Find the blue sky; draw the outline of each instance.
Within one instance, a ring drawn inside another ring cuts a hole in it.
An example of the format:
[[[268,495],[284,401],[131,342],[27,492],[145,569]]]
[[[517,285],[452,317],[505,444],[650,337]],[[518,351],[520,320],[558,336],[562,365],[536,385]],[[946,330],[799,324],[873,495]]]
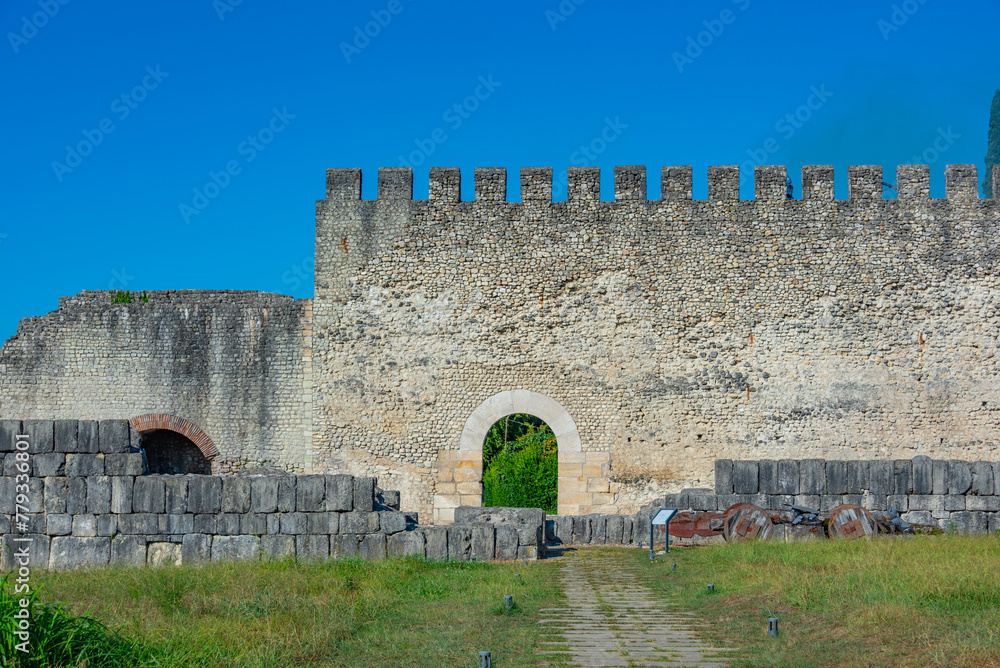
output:
[[[8,0],[0,6],[0,84],[5,94],[0,195],[0,341],[14,334],[19,319],[53,310],[59,297],[87,289],[253,289],[311,297],[315,199],[323,198],[325,168],[362,167],[364,197],[374,197],[377,167],[413,164],[415,197],[426,197],[428,166],[461,166],[464,198],[471,199],[474,166],[506,166],[511,199],[517,199],[520,166],[551,166],[557,171],[556,199],[565,198],[564,168],[573,163],[600,166],[607,200],[615,164],[646,164],[651,197],[658,197],[660,165],[693,164],[695,197],[705,197],[707,166],[721,164],[787,164],[797,188],[802,164],[835,164],[838,197],[845,197],[848,164],[882,164],[891,183],[897,164],[932,160],[932,196],[943,196],[943,170],[949,162],[983,166],[990,101],[1000,82],[999,3],[926,1],[809,3],[738,1],[613,3],[596,0],[488,3],[381,0],[348,3],[211,0],[152,3],[86,3],[79,0]],[[743,197],[752,197],[752,179],[743,178]]]

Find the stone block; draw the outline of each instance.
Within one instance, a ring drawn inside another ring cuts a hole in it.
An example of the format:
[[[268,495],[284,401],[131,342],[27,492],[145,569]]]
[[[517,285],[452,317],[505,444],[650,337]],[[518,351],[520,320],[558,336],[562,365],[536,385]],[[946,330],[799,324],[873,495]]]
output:
[[[936,528],[937,524],[930,511],[922,510],[912,510],[901,515],[901,518],[906,522],[912,525],[931,526]]]
[[[471,556],[471,548],[472,530],[470,526],[460,525],[452,525],[447,527],[448,559],[452,561],[468,561]]]
[[[995,512],[1000,511],[1000,497],[994,496],[966,496],[966,509],[970,511],[978,511]]]
[[[688,496],[691,509],[698,511],[715,511],[719,509],[718,498],[715,494],[689,494]]]
[[[799,462],[800,484],[800,494],[809,495],[818,495],[825,493],[826,483],[826,474],[825,467],[826,461],[821,459],[804,459]]]
[[[424,535],[422,530],[400,532],[387,537],[387,556],[392,557],[404,557],[411,556],[424,557]]]
[[[330,537],[326,535],[304,534],[295,536],[295,549],[297,558],[301,560],[312,559],[324,560],[330,558]]]
[[[400,492],[397,490],[383,490],[381,494],[381,504],[387,508],[394,510],[400,510]]]
[[[634,528],[632,516],[623,516],[623,545],[629,545],[634,543]]]
[[[591,518],[586,515],[573,517],[572,539],[571,544],[576,545],[588,545],[591,541]]]
[[[790,506],[795,504],[795,497],[791,495],[768,495],[765,507],[764,508],[769,510],[786,511],[790,510]]]
[[[606,519],[606,524],[607,544],[619,545],[623,544],[622,535],[623,537],[624,519],[622,515],[609,515]]]
[[[51,536],[63,536],[72,534],[72,516],[67,514],[55,513],[49,513],[46,517],[46,533]]]
[[[250,479],[244,476],[225,476],[222,481],[221,504],[221,512],[226,513],[246,513],[250,511],[251,499],[251,483]]]
[[[428,526],[421,528],[425,539],[425,546],[426,558],[430,560],[448,560],[448,527],[440,526]]]
[[[216,513],[221,511],[221,503],[222,481],[221,476],[192,476],[188,481],[188,512],[197,513]]]
[[[104,455],[105,474],[111,476],[127,475],[132,476],[140,476],[146,473],[143,457],[141,453],[111,453]]]
[[[948,470],[949,461],[945,460],[933,460],[932,465],[932,494],[937,495],[945,495],[949,493],[950,489]]]
[[[107,454],[116,453],[126,453],[130,452],[130,428],[127,420],[100,420],[98,430],[99,452]]]
[[[54,451],[60,453],[78,453],[78,420],[54,420]]]
[[[89,514],[79,514],[73,516],[72,527],[72,535],[83,537],[94,537],[99,535],[97,529],[97,516]]]
[[[279,559],[287,557],[294,557],[296,554],[296,537],[285,535],[268,535],[261,538],[262,544],[262,549],[264,557],[271,559]]]
[[[182,552],[182,564],[194,564],[207,562],[211,559],[212,551],[213,536],[211,535],[198,533],[184,534],[181,544]]]
[[[950,522],[948,528],[956,530],[963,533],[985,533],[988,529],[988,519],[986,513],[977,511],[958,511],[951,514]]]
[[[135,567],[144,565],[147,560],[147,542],[145,536],[133,535],[119,535],[111,540],[110,563],[114,565]]]
[[[241,534],[240,527],[241,515],[233,513],[221,513],[216,515],[216,534],[221,535],[231,536]]]
[[[607,543],[607,537],[606,516],[601,514],[590,514],[591,520],[590,524],[591,528],[591,545],[603,545]],[[519,531],[519,545],[539,545],[540,543],[536,536],[536,540],[525,540],[526,534],[526,530]]]
[[[870,477],[869,480],[869,489],[872,494],[883,495],[893,494],[895,489],[893,464],[891,460],[873,460],[869,462]]]
[[[110,509],[112,513],[121,514],[127,514],[133,512],[133,491],[134,479],[130,476],[115,476],[109,478],[111,485],[111,496]]]
[[[363,535],[358,546],[358,556],[365,560],[378,560],[386,558],[386,535],[381,533]]]
[[[758,461],[759,488],[759,492],[765,494],[779,494],[778,460],[766,459]]]
[[[489,562],[493,560],[495,551],[495,535],[496,527],[490,524],[478,524],[472,526],[471,541],[471,557],[477,561]]]
[[[105,474],[104,465],[104,457],[99,454],[66,454],[65,471],[67,476],[85,477]]]
[[[265,514],[266,521],[267,533],[272,535],[281,533],[280,530],[280,522],[281,514]]]
[[[296,496],[297,476],[289,475],[278,477],[278,512],[282,513],[287,512],[294,512],[296,509]]]
[[[950,460],[948,465],[949,495],[963,495],[969,492],[972,486],[972,471],[969,462],[958,460]]]
[[[800,494],[795,496],[795,505],[811,509],[820,509],[821,497],[817,494]]]
[[[296,510],[300,512],[319,512],[325,510],[325,496],[326,478],[322,475],[299,475],[297,480],[296,487]]]
[[[518,559],[536,560],[538,557],[538,546],[519,546],[518,551]]]
[[[908,495],[896,494],[893,495],[888,495],[887,502],[890,511],[894,509],[901,514],[909,511],[908,500]]]
[[[77,453],[96,454],[100,452],[99,443],[99,425],[98,421],[90,420],[80,420],[78,423]]]
[[[93,476],[86,479],[87,494],[86,492],[87,512],[92,514],[99,515],[111,512],[111,480],[106,476]]]
[[[991,533],[1000,532],[1000,513],[996,513],[988,515],[988,531]]]
[[[147,542],[147,564],[152,567],[179,566],[183,564],[183,544],[165,541]]]
[[[260,540],[255,536],[237,535],[235,536],[215,536],[212,541],[211,556],[212,561],[237,561],[255,559],[260,555]]]
[[[556,544],[568,544],[572,543],[573,537],[573,517],[568,515],[558,515],[553,517],[553,542]]]
[[[65,570],[77,568],[94,568],[108,565],[110,560],[111,540],[105,537],[86,537],[60,536],[51,539],[49,551],[49,568],[55,570]],[[32,550],[36,547],[32,542]]]
[[[943,497],[934,495],[921,495],[915,494],[909,496],[908,503],[910,512],[918,511],[930,511],[939,509],[943,510],[944,504]]]
[[[240,523],[239,533],[243,535],[255,535],[260,536],[268,533],[267,528],[267,515],[258,513],[247,513],[239,515]],[[314,533],[330,533],[327,531],[318,531]]]
[[[137,513],[163,513],[165,506],[165,487],[163,479],[159,476],[145,476],[135,478],[133,486],[133,496],[132,503],[133,511]]]
[[[500,525],[496,527],[495,538],[495,559],[503,561],[511,561],[517,558],[518,538],[518,532],[513,526],[507,525]],[[568,540],[563,542],[569,542]]]
[[[666,494],[664,500],[664,507],[671,508],[675,508],[682,512],[690,508],[689,494],[675,493],[677,494]]]
[[[359,549],[361,536],[357,534],[339,534],[331,537],[331,556],[334,558],[357,558],[359,555]]]
[[[186,513],[184,514],[166,514],[161,516],[165,522],[165,526],[161,531],[168,534],[181,535],[191,533],[195,533],[194,524],[195,515]]]
[[[839,460],[828,460],[826,466],[826,494],[841,495],[848,493],[848,479],[847,462]]]
[[[732,483],[733,481],[733,493],[738,494],[756,494],[759,490],[759,466],[757,460],[735,460],[733,464]],[[715,492],[719,494],[718,487]]]
[[[862,494],[869,489],[869,461],[865,460],[851,460],[847,462],[847,472],[848,480],[847,493],[852,494]]]
[[[159,530],[158,519],[155,514],[147,513],[131,513],[118,515],[118,531],[122,534],[157,534]]]
[[[83,478],[67,478],[66,481],[67,492],[66,497],[66,512],[73,515],[87,513],[87,479]]]
[[[48,515],[40,512],[29,514],[27,521],[27,529],[23,533],[38,534],[47,534],[47,527],[46,522]]]
[[[912,461],[908,459],[898,459],[892,461],[893,467],[893,487],[892,494],[899,495],[906,495],[912,493],[913,488],[912,486],[911,473]]]
[[[374,510],[375,498],[375,479],[368,477],[354,477],[354,509],[357,511],[369,512]]]
[[[913,459],[911,464],[912,484],[912,494],[929,495],[933,493],[933,462],[929,457],[923,456],[918,456]]]
[[[200,534],[217,534],[217,513],[203,513],[194,515],[194,532]]]
[[[863,505],[863,494],[845,494],[843,497],[843,503],[853,505]]]
[[[354,476],[343,474],[326,475],[326,497],[325,502],[327,511],[348,512],[354,509],[353,499],[354,491]]]
[[[987,461],[977,461],[971,463],[972,479],[971,488],[969,494],[980,496],[992,496],[994,493],[994,483],[992,463]]]
[[[251,480],[250,503],[250,512],[257,513],[273,513],[277,511],[278,505],[278,480],[273,477],[267,476],[257,476]]]
[[[888,507],[887,498],[888,500],[888,495],[884,494],[875,494],[869,493],[863,495],[863,501],[862,505],[869,510],[887,511]]]
[[[367,534],[379,531],[379,522],[380,520],[378,512],[369,512],[354,511],[340,514],[341,532],[348,533]]]
[[[97,516],[97,532],[98,536],[112,536],[118,533],[117,521],[118,516],[113,514],[103,514]]]
[[[280,533],[291,535],[296,535],[306,533],[307,529],[307,523],[306,514],[299,512],[283,513],[280,518]]]
[[[38,454],[54,452],[54,420],[27,420],[23,422],[24,433],[28,436],[29,447],[27,451],[32,454]]]
[[[734,462],[730,459],[715,459],[715,494],[731,494],[734,490]]]
[[[829,513],[834,508],[843,504],[843,495],[827,495],[822,495],[819,497],[820,501],[819,508],[823,513]]]
[[[66,477],[50,477],[43,479],[44,499],[43,509],[47,513],[65,513],[67,505],[67,496],[68,494]]]
[[[946,495],[944,498],[944,509],[949,512],[962,511],[966,510],[966,497],[963,495]]]
[[[35,476],[40,477],[64,476],[66,468],[65,463],[66,454],[53,452],[40,454],[32,456],[32,462]]]
[[[381,531],[387,534],[392,534],[406,530],[407,526],[407,519],[404,513],[396,511],[381,511],[377,513],[379,517],[379,526]]]
[[[32,568],[50,568],[50,550],[51,538],[43,534],[22,534],[8,533],[0,538],[4,544],[0,548],[0,571],[14,570],[20,566],[20,556],[21,550],[27,550],[28,566]],[[16,539],[30,539],[30,541],[20,541]]]
[[[12,419],[0,419],[0,453],[7,453],[16,451],[17,436],[23,434],[21,421]]]
[[[183,476],[162,476],[164,484],[164,512],[171,514],[181,514],[189,512],[187,500],[188,488],[188,480]]]

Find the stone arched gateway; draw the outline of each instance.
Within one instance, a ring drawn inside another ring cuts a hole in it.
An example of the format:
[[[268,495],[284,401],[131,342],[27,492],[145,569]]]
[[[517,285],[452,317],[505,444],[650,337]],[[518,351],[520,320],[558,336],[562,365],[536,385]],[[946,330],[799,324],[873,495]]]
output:
[[[542,419],[553,430],[558,446],[558,513],[563,514],[578,514],[598,511],[597,506],[610,504],[610,498],[596,498],[600,495],[609,496],[609,458],[607,453],[584,453],[577,425],[569,413],[560,403],[545,395],[527,390],[513,390],[499,393],[487,399],[475,409],[467,421],[461,435],[459,451],[441,451],[439,459],[439,477],[435,499],[435,521],[450,521],[454,514],[453,509],[460,505],[480,505],[482,496],[483,445],[488,431],[497,420],[515,413],[527,413]]]
[[[219,451],[210,437],[194,423],[179,417],[167,414],[146,414],[129,419],[130,426],[144,435],[160,431],[167,431],[182,435],[194,444],[209,464],[219,455]]]

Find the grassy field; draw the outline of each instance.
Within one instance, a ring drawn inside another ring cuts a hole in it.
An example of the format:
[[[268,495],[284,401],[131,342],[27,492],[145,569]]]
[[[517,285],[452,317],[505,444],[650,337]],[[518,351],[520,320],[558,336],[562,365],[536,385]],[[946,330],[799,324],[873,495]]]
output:
[[[335,666],[339,667],[424,666],[476,666],[479,649],[491,650],[496,666],[527,666],[535,664],[538,609],[561,599],[556,576],[558,565],[551,562],[519,564],[436,563],[405,559],[371,563],[353,560],[318,563],[264,562],[157,569],[107,570],[65,573],[32,573],[33,583],[42,585],[42,601],[63,601],[73,614],[91,613],[122,637],[137,641],[134,662],[125,665],[215,667]],[[513,594],[516,606],[512,613],[504,610],[503,595]]]
[[[871,541],[823,541],[796,543],[747,542],[707,548],[676,548],[650,565],[647,552],[631,551],[623,554],[651,588],[700,616],[711,625],[703,629],[704,635],[744,649],[737,666],[849,666],[853,667],[938,666],[978,668],[1000,666],[1000,540],[995,536],[944,536],[886,537]],[[767,617],[779,618],[779,639],[769,639],[765,633]],[[707,594],[707,583],[715,584],[715,594]],[[678,573],[670,573],[670,563],[678,563]]]

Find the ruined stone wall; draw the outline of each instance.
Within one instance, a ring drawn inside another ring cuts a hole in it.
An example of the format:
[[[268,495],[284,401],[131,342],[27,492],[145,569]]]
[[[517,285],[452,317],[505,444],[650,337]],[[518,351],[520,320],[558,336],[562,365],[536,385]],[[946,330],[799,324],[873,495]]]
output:
[[[0,416],[52,419],[131,419],[155,413],[187,425],[207,436],[204,447],[215,472],[232,472],[247,464],[294,470],[311,469],[311,395],[309,363],[311,328],[311,301],[258,292],[149,291],[149,301],[113,305],[108,291],[88,292],[61,299],[58,310],[21,321],[17,333],[0,348]]]
[[[739,200],[737,167],[710,167],[707,200],[691,200],[691,167],[662,168],[662,200],[647,201],[645,167],[616,167],[614,201],[601,201],[597,168],[570,168],[567,201],[551,201],[551,169],[521,170],[521,202],[507,202],[504,169],[475,170],[475,201],[461,202],[459,170],[432,168],[428,201],[412,200],[412,176],[407,169],[380,169],[378,200],[361,200],[361,170],[329,170],[326,199],[317,202],[315,325],[314,461],[318,468],[378,476],[403,492],[404,504],[449,522],[457,506],[479,504],[481,440],[491,418],[540,406],[561,423],[559,513],[629,513],[662,493],[712,483],[715,458],[907,459],[922,454],[944,459],[988,460],[997,458],[1000,415],[996,258],[1000,221],[998,201],[979,199],[975,166],[950,164],[945,171],[947,198],[929,199],[929,169],[912,164],[897,169],[898,200],[883,200],[881,167],[850,167],[848,200],[834,199],[832,167],[803,167],[803,199],[785,200],[785,168],[757,167],[754,200]]]

